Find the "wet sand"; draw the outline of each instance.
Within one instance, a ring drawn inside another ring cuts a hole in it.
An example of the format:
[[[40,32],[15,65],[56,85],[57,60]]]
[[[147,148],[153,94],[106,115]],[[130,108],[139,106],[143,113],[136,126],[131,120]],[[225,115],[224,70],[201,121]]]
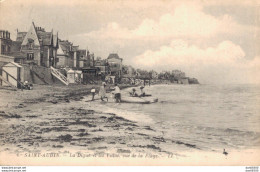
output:
[[[15,91],[5,90],[0,90],[0,120],[0,146],[1,164],[14,164],[33,163],[40,164],[44,162],[47,164],[66,162],[66,159],[70,159],[68,165],[73,162],[74,164],[83,165],[85,161],[79,159],[88,158],[88,162],[94,163],[95,159],[104,160],[110,159],[112,165],[115,160],[126,163],[128,159],[135,160],[140,163],[158,162],[164,159],[172,165],[173,162],[179,164],[192,163],[191,159],[194,159],[194,155],[204,153],[196,145],[185,143],[179,140],[173,140],[170,138],[164,138],[162,132],[157,130],[151,126],[133,121],[126,118],[119,114],[107,113],[90,102],[83,104],[78,102],[86,102],[83,97],[89,94],[91,86],[73,86],[69,87],[59,86],[43,86],[37,85],[34,90]],[[217,159],[222,160],[222,163],[232,160],[220,152],[211,152]],[[48,156],[56,156],[56,159],[51,162]],[[9,157],[17,160],[15,162],[7,161]],[[100,161],[101,166],[107,163]],[[206,155],[200,157],[209,157],[210,153]],[[3,156],[7,156],[3,160]],[[78,161],[74,163],[76,158]],[[236,163],[236,161],[231,162]]]

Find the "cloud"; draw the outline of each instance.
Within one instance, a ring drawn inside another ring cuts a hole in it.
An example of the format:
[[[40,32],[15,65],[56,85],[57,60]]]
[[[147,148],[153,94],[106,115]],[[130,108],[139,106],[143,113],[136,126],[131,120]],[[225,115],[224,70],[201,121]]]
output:
[[[204,49],[202,49],[194,45],[188,45],[188,43],[182,40],[173,40],[169,46],[163,46],[157,51],[153,51],[149,50],[144,52],[143,54],[138,56],[134,59],[136,63],[144,66],[151,67],[157,66],[161,64],[170,64],[179,66],[184,65],[221,65],[225,64],[230,65],[234,65],[233,63],[244,59],[245,54],[244,51],[239,47],[241,46],[236,45],[229,41],[224,41],[219,44],[215,47],[211,47]]]
[[[155,51],[148,50],[133,59],[133,64],[136,66],[148,69],[167,70],[180,69],[184,71],[190,75],[196,76],[202,83],[210,83],[214,82],[229,83],[231,82],[240,83],[248,82],[253,83],[257,82],[260,83],[260,80],[255,76],[259,76],[260,72],[260,58],[255,56],[255,59],[250,61],[245,59],[245,54],[241,47],[235,44],[230,41],[224,41],[220,43],[214,47],[209,47],[204,49],[193,45],[189,45],[186,41],[182,40],[176,40],[171,42],[171,44],[167,46],[161,46],[159,50]]]
[[[197,77],[204,83],[221,81],[225,83],[236,82],[260,82],[257,78],[255,74],[260,74],[259,70],[255,67],[260,64],[257,56],[254,61],[247,60],[258,54],[257,52],[248,57],[249,54],[258,48],[248,48],[250,42],[253,42],[257,45],[259,33],[259,26],[249,26],[240,24],[230,15],[222,11],[220,15],[212,15],[204,11],[204,6],[217,5],[222,5],[216,2],[212,3],[192,3],[188,2],[184,3],[169,4],[170,7],[162,8],[166,12],[160,14],[158,18],[149,16],[142,19],[140,23],[129,27],[123,26],[120,21],[115,22],[111,22],[99,29],[94,31],[78,35],[78,37],[84,37],[90,41],[87,42],[100,42],[107,45],[102,49],[115,51],[118,47],[125,50],[134,51],[138,49],[139,52],[135,54],[131,52],[122,54],[124,57],[129,56],[128,62],[132,60],[132,65],[142,68],[162,70],[163,69],[181,69],[191,76]],[[142,5],[139,5],[138,10],[143,9]],[[243,5],[251,6],[254,2],[251,3]],[[224,2],[224,6],[230,4]],[[246,41],[245,37],[250,39]],[[158,8],[161,9],[160,5]]]
[[[131,35],[131,31],[129,29],[121,27],[118,23],[114,22],[109,22],[105,28],[98,29],[100,30],[90,32],[79,36],[86,36],[90,38],[97,39],[130,39],[132,34]]]
[[[146,39],[151,40],[179,38],[183,38],[184,37],[192,39],[202,38],[210,38],[218,35],[219,34],[237,34],[244,30],[245,28],[234,21],[232,17],[228,15],[224,15],[218,18],[210,15],[203,12],[202,6],[195,4],[188,3],[184,5],[180,5],[175,8],[172,13],[167,13],[162,15],[158,20],[147,18],[142,21],[139,25],[132,29],[125,28],[121,26],[115,22],[108,23],[106,27],[85,34],[82,36],[87,36],[91,38],[102,39],[132,39],[141,40]]]
[[[209,15],[204,14],[201,10],[201,6],[189,5],[182,5],[175,8],[174,13],[169,13],[165,14],[160,17],[159,21],[155,21],[150,19],[145,19],[134,32],[138,36],[162,38],[169,37],[184,37],[182,36],[188,37],[209,36],[215,34],[221,22],[215,18]]]

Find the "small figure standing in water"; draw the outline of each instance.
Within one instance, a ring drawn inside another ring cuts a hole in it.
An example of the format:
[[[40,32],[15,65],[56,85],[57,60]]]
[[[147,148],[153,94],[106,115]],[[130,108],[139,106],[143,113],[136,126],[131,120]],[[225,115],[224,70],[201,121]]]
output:
[[[92,101],[94,101],[95,93],[96,92],[95,87],[92,87],[91,91],[92,97]]]
[[[117,103],[120,102],[121,102],[121,94],[119,86],[116,84],[115,85],[115,89],[114,94],[115,92],[115,98]]]
[[[105,88],[106,84],[105,82],[102,82],[102,84],[100,88],[99,93],[100,96],[102,101],[104,101],[104,97],[105,99],[106,97],[108,102],[108,98],[106,96],[106,92]]]

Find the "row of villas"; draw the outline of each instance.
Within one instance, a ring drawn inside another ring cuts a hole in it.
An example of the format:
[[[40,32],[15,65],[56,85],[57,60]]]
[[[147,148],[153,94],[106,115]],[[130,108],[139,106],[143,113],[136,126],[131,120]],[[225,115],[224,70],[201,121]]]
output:
[[[1,81],[6,80],[8,83],[8,78],[15,78],[17,82],[16,86],[25,81],[42,84],[52,84],[58,82],[66,84],[78,82],[79,83],[94,83],[105,79],[115,83],[122,77],[123,65],[123,59],[121,58],[115,53],[110,54],[105,60],[98,57],[95,59],[94,53],[91,54],[88,50],[82,49],[67,40],[60,39],[58,33],[54,33],[53,30],[49,32],[45,31],[45,29],[37,26],[32,22],[30,29],[26,32],[17,31],[16,41],[11,40],[9,31],[0,31],[0,69]],[[17,68],[16,71],[21,71],[16,74],[16,72],[12,73],[10,66]],[[10,62],[9,67],[5,67],[9,61]]]

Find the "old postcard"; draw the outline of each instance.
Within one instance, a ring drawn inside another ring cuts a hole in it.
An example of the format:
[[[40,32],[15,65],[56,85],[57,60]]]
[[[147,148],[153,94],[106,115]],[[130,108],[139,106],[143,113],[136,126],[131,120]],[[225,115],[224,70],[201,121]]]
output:
[[[87,166],[92,165],[186,165],[232,165],[255,166],[260,165],[260,27],[260,2],[256,0],[249,1],[235,0],[184,1],[172,0],[134,0],[128,1],[114,0],[0,0],[0,7],[0,165],[5,166],[54,165],[58,166],[79,165]]]

